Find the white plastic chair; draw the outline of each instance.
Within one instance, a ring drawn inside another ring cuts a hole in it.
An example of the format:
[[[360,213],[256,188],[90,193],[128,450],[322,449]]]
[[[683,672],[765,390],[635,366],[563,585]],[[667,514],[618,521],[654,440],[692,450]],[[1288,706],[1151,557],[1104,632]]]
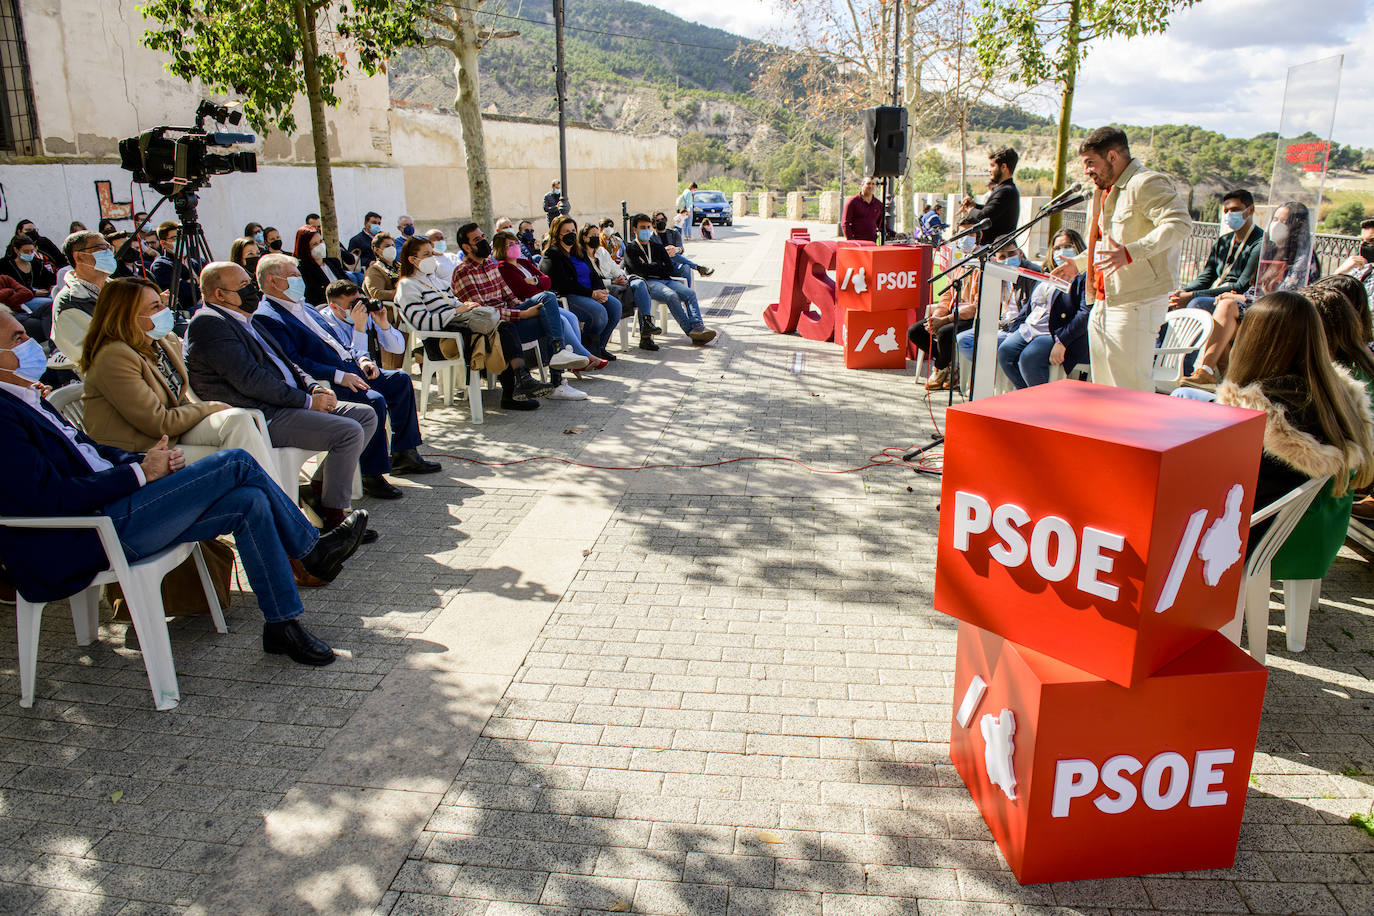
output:
[[[69,597],[78,646],[91,644],[98,631],[98,610],[101,586],[117,581],[122,588],[138,638],[156,708],[163,711],[177,707],[180,697],[161,593],[162,579],[189,556],[193,556],[217,632],[228,632],[219,601],[198,543],[178,544],[140,562],[129,564],[110,518],[102,516],[30,518],[0,517],[0,526],[31,529],[93,529],[99,536],[111,568],[97,575],[85,589]],[[31,602],[19,592],[16,604],[21,695],[20,706],[30,708],[34,699],[39,633],[44,602]]]
[[[452,339],[458,341],[459,359],[433,359],[425,349],[421,367],[419,417],[424,418],[427,414],[431,383],[437,381],[441,384],[446,406],[452,406],[456,379],[453,373],[466,370],[467,374],[467,393],[472,420],[475,425],[483,424],[482,389],[480,370],[468,368],[467,354],[462,331],[420,331],[409,322],[403,311],[397,310],[402,329],[408,334],[404,369],[408,372],[412,353],[415,344],[427,338]]]
[[[54,390],[47,398],[50,405],[57,410],[59,414],[76,428],[84,430],[84,383],[76,382]]]
[[[1318,494],[1321,487],[1329,484],[1329,479],[1313,478],[1252,515],[1251,526],[1272,516],[1272,523],[1246,561],[1244,584],[1239,594],[1235,616],[1220,632],[1239,646],[1243,624],[1249,635],[1248,651],[1257,662],[1264,663],[1267,650],[1267,639],[1271,562]],[[1304,644],[1311,598],[1309,594],[1306,602],[1286,601],[1285,611],[1291,647],[1296,632],[1301,631],[1299,642]]]
[[[1167,312],[1165,323],[1165,336],[1160,346],[1155,349],[1152,375],[1157,392],[1168,394],[1178,387],[1183,377],[1185,359],[1189,354],[1200,353],[1210,334],[1213,324],[1212,315],[1201,309],[1183,308]]]

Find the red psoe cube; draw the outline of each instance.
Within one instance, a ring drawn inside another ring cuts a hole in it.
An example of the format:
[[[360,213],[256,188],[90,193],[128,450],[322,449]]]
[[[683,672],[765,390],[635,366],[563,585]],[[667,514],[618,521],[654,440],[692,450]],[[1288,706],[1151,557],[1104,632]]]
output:
[[[879,312],[915,308],[923,311],[930,303],[929,279],[932,273],[932,248],[927,245],[891,245],[889,246],[853,248],[842,246],[838,249],[835,276],[838,306],[843,309]]]
[[[1268,671],[1219,634],[1213,634],[1132,689],[1118,686],[967,624],[959,625],[950,756],[1017,879],[1023,884],[1229,867],[1234,860]]]
[[[934,608],[1110,681],[1129,686],[1144,679],[1232,619],[1244,569],[1244,552],[1264,429],[1263,416],[1258,412],[1066,380],[965,404],[948,412],[934,599]]]
[[[906,365],[906,335],[909,319],[908,311],[890,311],[878,312],[847,310],[844,315],[840,341],[844,351],[844,365],[848,368],[869,368],[900,369]]]

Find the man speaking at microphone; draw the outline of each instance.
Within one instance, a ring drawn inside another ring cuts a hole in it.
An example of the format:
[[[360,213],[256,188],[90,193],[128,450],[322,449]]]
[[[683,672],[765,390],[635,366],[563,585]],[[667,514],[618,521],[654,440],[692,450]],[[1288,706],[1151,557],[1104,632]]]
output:
[[[1087,270],[1085,295],[1095,302],[1090,315],[1088,331],[1092,380],[1096,383],[1153,392],[1153,351],[1158,329],[1165,319],[1170,291],[1178,287],[1178,248],[1190,234],[1192,221],[1178,193],[1166,175],[1145,169],[1130,153],[1126,134],[1116,127],[1102,127],[1090,132],[1078,150],[1087,176],[1096,187],[1089,226],[1088,251],[1056,270],[1055,274],[1068,279],[1081,270]]]

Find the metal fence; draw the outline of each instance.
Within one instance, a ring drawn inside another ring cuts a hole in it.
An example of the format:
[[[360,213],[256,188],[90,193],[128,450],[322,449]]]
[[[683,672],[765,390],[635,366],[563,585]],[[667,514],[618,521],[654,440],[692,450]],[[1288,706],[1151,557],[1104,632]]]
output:
[[[1200,272],[1220,234],[1219,223],[1194,222],[1192,230],[1181,251],[1180,262],[1181,281],[1186,284]],[[1358,251],[1360,239],[1356,237],[1330,234],[1316,234],[1314,241],[1314,255],[1320,264],[1322,277],[1331,275],[1342,262]],[[1063,213],[1063,227],[1077,230],[1086,239],[1087,212],[1079,210]]]

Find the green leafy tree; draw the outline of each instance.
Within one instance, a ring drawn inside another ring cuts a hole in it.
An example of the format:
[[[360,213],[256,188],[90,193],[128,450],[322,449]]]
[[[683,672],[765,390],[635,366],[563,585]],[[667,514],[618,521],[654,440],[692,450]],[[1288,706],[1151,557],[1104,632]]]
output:
[[[974,43],[985,71],[993,72],[1011,57],[1018,80],[1028,86],[1054,84],[1060,92],[1060,108],[1053,193],[1058,194],[1067,184],[1067,163],[1073,99],[1079,67],[1092,41],[1109,37],[1127,37],[1164,32],[1172,12],[1191,6],[1197,0],[1019,0],[1013,3],[985,0],[976,22],[977,39]],[[1058,214],[1051,221],[1051,232],[1058,231]]]
[[[1346,235],[1358,235],[1360,224],[1366,217],[1365,205],[1359,201],[1350,201],[1336,207],[1329,212],[1323,223],[1323,228],[1329,232]]]
[[[325,110],[340,102],[333,88],[345,75],[351,60],[369,76],[381,72],[393,49],[419,41],[415,20],[426,4],[419,0],[149,0],[139,11],[156,24],[142,36],[147,48],[169,54],[168,70],[187,81],[199,80],[209,91],[237,97],[248,122],[261,133],[276,129],[290,133],[297,127],[292,107],[298,96],[307,98],[323,230],[326,242],[332,251],[339,243]]]

